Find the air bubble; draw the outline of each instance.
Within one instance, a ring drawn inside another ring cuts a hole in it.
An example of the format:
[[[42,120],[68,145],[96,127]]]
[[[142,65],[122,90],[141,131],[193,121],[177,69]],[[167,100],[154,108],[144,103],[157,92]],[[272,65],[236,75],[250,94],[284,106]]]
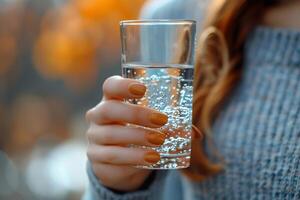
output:
[[[168,115],[168,123],[159,129],[167,135],[165,142],[162,146],[153,149],[157,151],[162,155],[164,155],[159,163],[150,166],[150,168],[175,168],[184,166],[188,164],[190,149],[191,128],[192,118],[192,98],[193,92],[192,81],[186,81],[193,78],[188,76],[191,75],[191,69],[183,69],[177,66],[177,68],[158,68],[160,67],[152,68],[147,68],[143,66],[135,66],[123,69],[126,77],[135,79],[143,83],[147,86],[147,91],[145,95],[142,99],[134,99],[134,101],[128,101],[137,105],[146,106],[158,110]]]

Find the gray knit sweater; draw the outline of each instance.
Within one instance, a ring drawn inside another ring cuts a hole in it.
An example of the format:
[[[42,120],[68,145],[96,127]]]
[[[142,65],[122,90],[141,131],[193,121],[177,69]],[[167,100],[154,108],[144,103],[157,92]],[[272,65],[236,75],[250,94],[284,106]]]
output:
[[[155,179],[148,189],[120,195],[113,192],[101,185],[89,168],[88,172],[91,184],[86,193],[84,199],[121,200],[175,200],[226,199],[231,200],[236,199],[240,200],[257,199],[261,200],[270,199],[300,199],[300,30],[287,30],[258,26],[249,35],[245,46],[243,72],[241,80],[228,101],[224,106],[213,127],[214,140],[217,148],[226,161],[226,169],[222,173],[202,182],[191,182],[182,176],[177,170],[158,171]],[[158,9],[151,18],[189,18],[191,13],[171,12],[180,8],[180,4],[174,4],[170,3],[167,7]],[[185,2],[192,2],[192,0],[186,0]]]

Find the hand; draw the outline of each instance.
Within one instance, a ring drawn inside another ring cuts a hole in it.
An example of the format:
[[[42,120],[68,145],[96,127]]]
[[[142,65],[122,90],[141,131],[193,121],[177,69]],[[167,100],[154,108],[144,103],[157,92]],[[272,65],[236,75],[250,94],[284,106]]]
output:
[[[129,144],[141,145],[145,146],[156,147],[164,143],[165,135],[154,128],[158,128],[166,124],[168,119],[166,115],[155,110],[137,105],[126,103],[123,100],[130,98],[142,98],[147,88],[141,83],[132,79],[128,79],[117,76],[114,76],[107,79],[103,85],[103,99],[99,104],[87,112],[86,117],[90,123],[90,127],[87,131],[87,137],[89,142],[87,154],[92,166],[94,173],[104,186],[121,191],[133,191],[140,187],[152,171],[150,170],[134,168],[133,165],[143,165],[152,164],[158,162],[160,158],[159,154],[155,151],[138,148],[128,147]],[[126,126],[126,124],[132,124],[139,125],[139,127],[131,126]]]

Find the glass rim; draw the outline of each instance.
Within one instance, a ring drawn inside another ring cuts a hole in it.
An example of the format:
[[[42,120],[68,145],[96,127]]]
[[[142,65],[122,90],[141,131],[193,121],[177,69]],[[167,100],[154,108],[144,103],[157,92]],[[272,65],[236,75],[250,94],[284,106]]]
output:
[[[150,20],[146,19],[147,20],[141,19],[143,20],[124,20],[120,21],[120,24],[121,26],[126,25],[177,25],[192,24],[196,24],[196,22],[195,20],[185,19],[148,19]]]

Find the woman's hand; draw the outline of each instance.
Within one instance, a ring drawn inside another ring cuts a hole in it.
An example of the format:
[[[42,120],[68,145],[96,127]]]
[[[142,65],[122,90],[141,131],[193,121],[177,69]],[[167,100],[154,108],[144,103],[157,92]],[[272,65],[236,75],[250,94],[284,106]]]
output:
[[[104,186],[121,191],[130,191],[135,190],[141,186],[151,172],[151,170],[139,169],[131,166],[138,165],[152,164],[158,162],[160,158],[159,154],[155,151],[138,148],[128,147],[131,144],[155,147],[159,146],[163,143],[165,138],[164,134],[154,129],[162,126],[167,123],[168,119],[166,115],[155,110],[137,105],[125,103],[123,100],[130,98],[142,98],[147,88],[143,84],[135,80],[123,78],[119,76],[114,76],[107,79],[103,85],[103,92],[104,96],[101,102],[96,106],[87,112],[86,117],[91,124],[87,132],[87,137],[89,142],[87,155],[92,165],[94,173]],[[126,126],[127,123],[138,125],[141,127]]]

